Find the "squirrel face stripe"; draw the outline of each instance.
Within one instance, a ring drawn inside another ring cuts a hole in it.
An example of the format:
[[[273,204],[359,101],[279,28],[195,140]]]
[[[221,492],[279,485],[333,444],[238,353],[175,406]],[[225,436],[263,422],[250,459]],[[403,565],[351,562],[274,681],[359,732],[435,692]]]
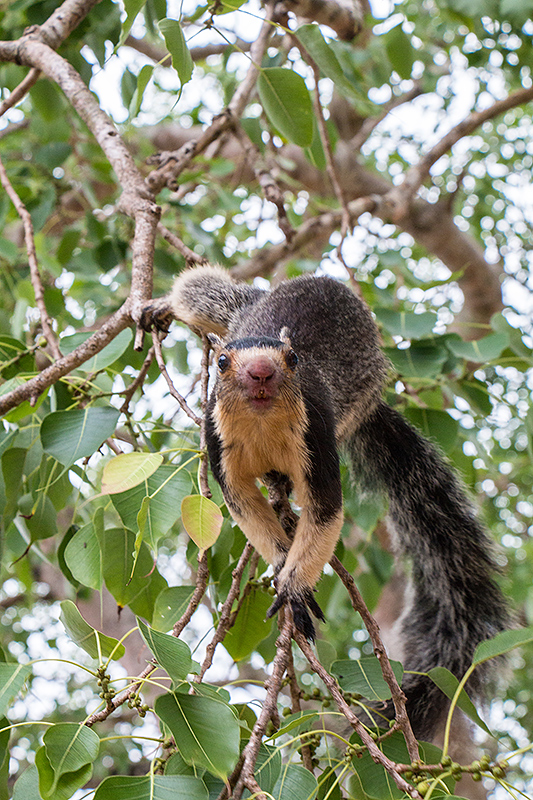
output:
[[[187,323],[194,331],[209,335],[215,351],[217,378],[208,403],[205,422],[208,454],[213,475],[221,486],[230,513],[253,545],[274,568],[277,579],[277,597],[269,613],[274,614],[284,603],[291,607],[295,626],[311,640],[316,634],[311,614],[324,619],[312,592],[323,568],[333,554],[343,521],[338,448],[347,453],[357,487],[364,490],[388,495],[390,526],[398,557],[407,556],[413,563],[403,614],[397,624],[406,673],[402,685],[411,722],[417,737],[432,740],[450,702],[423,673],[442,665],[460,679],[469,666],[476,645],[509,625],[509,612],[495,578],[497,571],[491,542],[456,476],[433,446],[380,398],[388,366],[379,347],[379,334],[368,307],[344,285],[329,278],[304,276],[285,281],[269,292],[234,281],[226,271],[217,267],[200,267],[180,273],[169,296],[146,307],[142,322],[166,330],[172,316]],[[481,695],[489,666],[481,665],[468,683],[471,693]],[[291,490],[301,510],[299,518],[282,501]],[[392,718],[394,711],[391,700],[376,709],[378,717]],[[258,479],[267,487],[272,505],[257,487]]]

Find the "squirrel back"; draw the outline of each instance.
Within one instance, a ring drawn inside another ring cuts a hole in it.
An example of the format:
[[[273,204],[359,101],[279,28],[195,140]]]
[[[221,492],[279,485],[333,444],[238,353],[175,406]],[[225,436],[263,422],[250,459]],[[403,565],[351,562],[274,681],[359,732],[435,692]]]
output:
[[[387,364],[379,347],[379,335],[369,309],[346,286],[329,278],[304,276],[288,280],[269,292],[238,283],[220,268],[201,267],[180,274],[170,295],[146,311],[165,322],[173,315],[212,340],[218,372],[206,413],[206,435],[211,469],[221,486],[230,512],[253,545],[274,566],[278,594],[269,614],[288,603],[292,610],[295,624],[310,640],[316,635],[309,612],[324,619],[312,591],[322,569],[332,556],[343,522],[338,451],[342,448],[349,456],[355,481],[363,491],[385,492],[389,500],[389,518],[397,555],[411,560],[412,570],[404,611],[398,625],[407,671],[402,685],[415,735],[430,740],[450,702],[423,673],[442,665],[460,679],[468,667],[477,644],[508,626],[507,606],[494,577],[498,573],[490,541],[460,483],[433,446],[381,399]],[[255,484],[259,478],[273,499],[293,492],[302,512],[296,524],[277,516],[281,504],[270,504]],[[472,692],[481,696],[488,669],[482,665],[468,684]],[[394,716],[391,702],[371,712],[372,719]]]

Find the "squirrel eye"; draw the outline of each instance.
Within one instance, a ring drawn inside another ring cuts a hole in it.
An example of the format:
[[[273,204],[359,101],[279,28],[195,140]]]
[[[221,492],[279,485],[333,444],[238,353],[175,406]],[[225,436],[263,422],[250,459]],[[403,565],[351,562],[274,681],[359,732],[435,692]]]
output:
[[[230,359],[227,355],[223,354],[221,354],[218,359],[218,367],[221,372],[223,372],[229,367],[230,363]]]
[[[298,357],[296,353],[292,349],[287,353],[286,357],[286,361],[287,365],[289,368],[294,369],[296,366],[298,362]]]

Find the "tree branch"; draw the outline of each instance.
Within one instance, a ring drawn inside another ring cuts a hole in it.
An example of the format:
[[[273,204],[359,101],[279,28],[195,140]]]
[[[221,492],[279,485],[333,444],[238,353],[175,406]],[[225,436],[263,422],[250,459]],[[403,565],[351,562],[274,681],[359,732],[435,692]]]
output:
[[[510,109],[530,101],[533,97],[533,87],[521,89],[494,103],[488,108],[472,113],[453,128],[429,151],[422,157],[416,165],[408,170],[402,183],[391,191],[386,201],[393,206],[393,219],[401,220],[408,212],[409,201],[424,182],[429,176],[431,167],[461,139],[471,134],[485,122],[496,117]]]
[[[291,615],[284,610],[282,626],[276,645],[276,655],[273,662],[272,674],[267,683],[267,694],[262,706],[261,712],[253,728],[250,738],[243,751],[243,762],[239,778],[233,793],[234,800],[240,800],[244,788],[248,788],[253,793],[258,791],[258,797],[267,800],[266,795],[258,788],[254,778],[254,768],[261,741],[269,721],[277,712],[277,698],[280,690],[283,677],[287,667],[289,653],[291,645],[291,638],[293,626]]]
[[[129,310],[129,301],[127,300],[95,333],[68,355],[61,358],[22,385],[10,392],[0,397],[0,416],[4,414],[22,402],[39,396],[42,392],[61,378],[97,354],[123,330],[131,324],[131,316]]]
[[[363,3],[358,0],[284,0],[285,8],[297,16],[326,25],[335,31],[339,38],[350,42],[362,30],[366,9]]]
[[[381,637],[379,627],[367,608],[353,577],[346,569],[337,557],[333,556],[329,563],[341,579],[348,591],[354,610],[359,613],[368,632],[372,643],[374,652],[379,661],[384,678],[390,690],[395,710],[396,723],[403,733],[411,761],[419,758],[418,742],[414,736],[406,710],[406,698],[397,681],[393,671]]]
[[[225,601],[222,607],[216,630],[211,642],[207,645],[205,658],[203,662],[199,673],[194,678],[195,682],[201,682],[205,673],[211,665],[217,645],[223,640],[232,623],[232,607],[240,592],[240,585],[243,573],[254,551],[251,544],[247,542],[242,552],[238,562],[232,573],[232,582]]]
[[[226,109],[220,114],[213,118],[212,122],[202,133],[198,139],[191,139],[187,142],[175,153],[160,154],[160,158],[165,160],[163,164],[148,177],[147,183],[154,192],[158,192],[167,184],[171,189],[176,188],[176,179],[183,170],[187,168],[194,158],[201,153],[226,130],[234,125],[234,120],[239,120],[257,81],[258,70],[270,39],[274,30],[274,13],[275,3],[270,0],[266,8],[266,15],[257,39],[251,46],[250,51],[251,64],[245,77],[239,85]],[[156,160],[157,156],[152,157],[152,161]]]
[[[0,104],[0,117],[8,110],[16,105],[27,93],[32,86],[36,83],[40,76],[40,71],[37,69],[31,69],[25,77],[11,93],[7,99],[3,100]]]
[[[54,333],[51,326],[51,319],[47,310],[44,298],[44,288],[39,270],[35,246],[33,224],[29,213],[10,182],[0,157],[0,182],[13,204],[23,223],[24,235],[30,270],[31,281],[34,292],[36,305],[39,311],[42,330],[52,354],[57,361],[62,356]]]
[[[400,790],[405,792],[412,798],[419,800],[420,796],[416,789],[404,779],[397,769],[397,765],[386,756],[379,748],[364,726],[351,708],[346,702],[336,681],[320,663],[306,639],[300,632],[294,631],[293,636],[312,669],[322,680],[336,703],[339,710],[345,717],[359,736],[374,761],[382,766],[392,778]]]
[[[180,393],[176,389],[167,371],[161,349],[161,343],[158,330],[152,331],[152,340],[157,363],[161,372],[167,383],[168,388],[171,395],[178,403],[180,407],[191,420],[200,426],[202,422],[201,418],[192,411]]]

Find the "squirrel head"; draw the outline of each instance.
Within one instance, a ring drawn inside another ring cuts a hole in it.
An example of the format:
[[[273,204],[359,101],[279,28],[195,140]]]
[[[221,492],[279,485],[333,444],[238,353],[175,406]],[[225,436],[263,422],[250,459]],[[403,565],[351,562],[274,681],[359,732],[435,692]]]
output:
[[[219,337],[210,335],[209,339],[213,347],[217,366],[217,399],[221,402],[230,398],[234,401],[238,398],[245,400],[250,407],[259,411],[266,411],[276,404],[277,399],[287,386],[291,386],[295,383],[298,358],[291,346],[286,334],[284,340],[268,337],[250,337],[225,343]]]

